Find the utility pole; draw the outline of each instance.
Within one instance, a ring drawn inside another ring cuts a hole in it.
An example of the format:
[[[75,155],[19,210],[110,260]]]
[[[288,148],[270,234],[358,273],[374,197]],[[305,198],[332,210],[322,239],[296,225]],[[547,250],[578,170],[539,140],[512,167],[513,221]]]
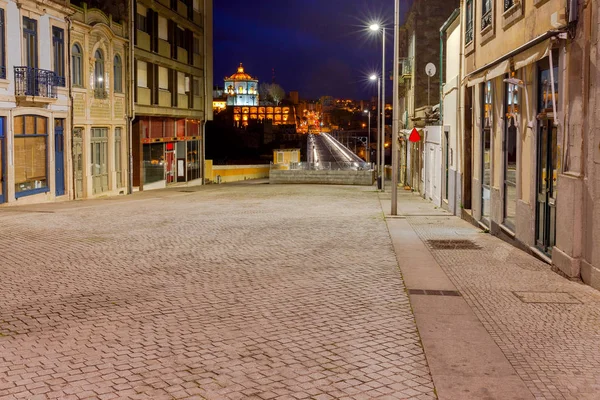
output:
[[[398,96],[399,86],[398,88],[399,64],[399,4],[399,0],[395,0],[395,11],[394,34],[394,49],[393,80],[393,106],[392,129],[392,144],[391,148],[392,154],[392,188],[391,211],[391,215],[397,215],[397,198],[398,176],[398,142],[399,114],[398,104],[399,100]]]

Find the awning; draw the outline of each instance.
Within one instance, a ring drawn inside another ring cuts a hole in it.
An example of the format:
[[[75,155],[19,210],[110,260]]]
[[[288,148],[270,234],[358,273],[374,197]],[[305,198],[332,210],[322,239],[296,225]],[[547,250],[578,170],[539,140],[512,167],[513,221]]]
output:
[[[518,54],[513,57],[514,69],[517,70],[536,62],[541,59],[548,56],[550,49],[552,45],[552,39],[548,39]]]
[[[491,68],[487,70],[485,76],[485,80],[488,81],[505,74],[509,72],[510,72],[510,63],[508,59],[497,64]]]
[[[471,87],[484,82],[485,80],[485,76],[486,72],[485,70],[477,74],[468,77],[467,86]]]

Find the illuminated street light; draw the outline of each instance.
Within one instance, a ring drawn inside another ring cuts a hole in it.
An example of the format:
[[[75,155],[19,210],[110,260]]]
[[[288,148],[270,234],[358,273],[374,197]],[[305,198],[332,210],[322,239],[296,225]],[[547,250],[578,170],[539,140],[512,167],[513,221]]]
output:
[[[377,75],[373,74],[368,78],[372,81],[378,80],[376,79],[378,78]]]
[[[382,133],[381,126],[381,120],[379,116],[381,112],[381,92],[382,86],[380,77],[374,74],[372,74],[369,79],[373,81],[377,80],[378,91],[377,112],[377,145],[376,158],[377,180],[377,189],[383,189],[381,184],[382,180],[381,176],[382,169],[382,163],[380,159],[380,155],[383,154],[384,150],[382,145],[383,141],[381,133]]]
[[[373,32],[382,32],[382,65],[381,78],[384,82],[381,86],[381,101],[380,112],[378,112],[378,127],[379,125],[379,120],[381,117],[381,131],[378,130],[378,143],[381,143],[381,146],[378,146],[378,152],[381,151],[381,155],[378,154],[378,163],[380,171],[379,175],[380,179],[378,179],[378,189],[384,190],[385,172],[385,149],[383,146],[385,131],[385,64],[385,34],[386,28],[380,23],[374,22],[369,25],[369,30]],[[381,158],[381,162],[379,164],[379,158]],[[374,80],[372,76],[370,80]]]
[[[381,28],[379,24],[378,23],[374,23],[370,25],[369,28],[372,31],[379,31]]]

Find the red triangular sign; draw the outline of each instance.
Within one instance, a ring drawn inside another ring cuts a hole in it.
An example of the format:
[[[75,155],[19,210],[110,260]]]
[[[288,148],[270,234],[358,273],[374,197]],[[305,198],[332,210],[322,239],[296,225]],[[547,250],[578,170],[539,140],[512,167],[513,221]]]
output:
[[[413,129],[409,137],[409,141],[413,142],[417,142],[420,141],[421,138],[416,128],[413,128]]]

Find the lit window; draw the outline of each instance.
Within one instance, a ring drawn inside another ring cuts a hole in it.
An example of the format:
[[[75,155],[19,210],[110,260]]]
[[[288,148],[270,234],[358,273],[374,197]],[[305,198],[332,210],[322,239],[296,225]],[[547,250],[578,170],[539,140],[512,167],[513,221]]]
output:
[[[104,60],[102,51],[99,48],[94,55],[95,59],[94,66],[94,82],[95,94],[97,98],[99,97],[101,98],[105,96],[104,68]]]

